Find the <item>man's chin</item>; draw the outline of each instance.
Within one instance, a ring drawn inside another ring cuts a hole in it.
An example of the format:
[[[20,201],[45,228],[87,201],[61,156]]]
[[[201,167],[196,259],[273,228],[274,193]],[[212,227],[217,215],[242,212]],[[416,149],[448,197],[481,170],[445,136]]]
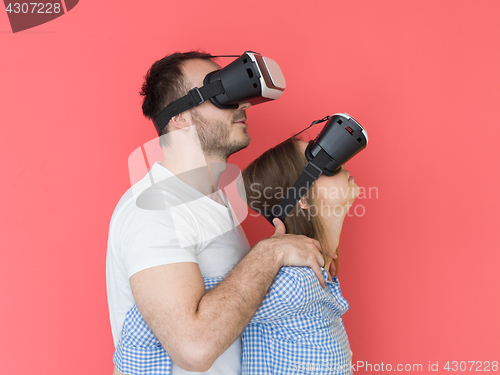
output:
[[[249,134],[245,132],[246,138],[245,136],[245,141],[241,143],[245,145],[242,148],[242,149],[248,147],[251,141],[251,138]]]
[[[231,155],[235,153],[244,149],[249,146],[251,139],[251,138],[247,133],[245,139],[240,139],[239,142],[233,144],[233,146],[229,155]]]
[[[241,129],[243,130],[238,132],[234,134],[233,133],[234,140],[238,145],[242,145],[243,148],[247,147],[250,143],[251,138],[246,129]]]

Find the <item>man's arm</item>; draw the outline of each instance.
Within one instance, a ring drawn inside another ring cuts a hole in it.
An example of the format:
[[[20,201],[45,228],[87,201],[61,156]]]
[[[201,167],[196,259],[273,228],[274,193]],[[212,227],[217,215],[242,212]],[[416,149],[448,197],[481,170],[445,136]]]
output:
[[[282,266],[310,266],[324,287],[324,281],[320,268],[324,263],[318,241],[306,237],[286,234],[284,225],[279,221],[274,235],[256,244],[248,254],[221,283],[206,294],[201,273],[196,263],[179,263],[153,267],[134,274],[130,279],[133,295],[138,308],[147,323],[175,363],[182,368],[191,371],[207,371],[221,354],[236,340],[260,305],[268,289]]]

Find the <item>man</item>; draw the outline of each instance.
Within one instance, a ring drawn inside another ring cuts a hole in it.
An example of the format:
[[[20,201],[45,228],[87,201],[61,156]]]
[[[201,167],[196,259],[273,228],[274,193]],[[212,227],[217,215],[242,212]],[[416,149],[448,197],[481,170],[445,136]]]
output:
[[[240,335],[262,301],[281,266],[307,266],[313,269],[324,287],[324,282],[320,267],[325,265],[318,241],[306,237],[286,234],[284,224],[276,219],[275,235],[258,243],[250,250],[240,226],[234,225],[227,201],[218,189],[219,180],[229,156],[249,145],[250,138],[247,132],[246,115],[250,103],[239,103],[238,109],[220,109],[206,101],[200,105],[173,117],[164,129],[161,139],[164,160],[154,165],[148,175],[123,196],[113,214],[110,225],[107,260],[107,276],[108,298],[113,336],[116,346],[121,336],[121,328],[127,312],[135,304],[146,322],[174,362],[171,372],[175,374],[191,371],[218,374],[239,374],[241,370],[241,348]],[[168,104],[186,94],[191,88],[203,86],[203,79],[209,72],[220,69],[207,53],[191,52],[173,54],[153,64],[146,77],[142,92],[144,96],[143,111],[148,118],[153,118]],[[171,207],[181,207],[181,214],[174,210],[149,210],[138,207],[138,198],[151,184],[150,180],[172,182],[165,198]],[[206,293],[202,277],[225,276],[224,280],[212,290]],[[214,236],[218,226],[226,227]]]

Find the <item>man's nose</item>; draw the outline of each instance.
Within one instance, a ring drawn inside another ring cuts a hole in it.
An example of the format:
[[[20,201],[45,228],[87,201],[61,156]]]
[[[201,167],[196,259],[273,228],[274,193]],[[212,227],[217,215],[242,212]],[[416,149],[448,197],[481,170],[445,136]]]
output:
[[[249,108],[250,108],[251,104],[250,102],[242,102],[238,103],[238,108],[236,109],[241,110],[245,110]]]

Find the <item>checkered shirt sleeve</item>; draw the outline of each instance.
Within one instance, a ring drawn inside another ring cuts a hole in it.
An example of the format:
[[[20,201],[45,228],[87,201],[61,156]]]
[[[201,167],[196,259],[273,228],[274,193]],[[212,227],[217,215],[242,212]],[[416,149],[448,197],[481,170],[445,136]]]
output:
[[[170,357],[144,320],[135,304],[127,313],[122,328],[122,336],[115,349],[113,361],[117,369],[122,373],[132,375],[171,375],[171,370],[172,362]],[[220,277],[216,278],[204,278],[205,290],[207,291],[213,289],[223,278]]]
[[[322,269],[327,288],[322,288],[314,272],[308,267],[284,267],[280,271],[263,302],[242,335],[243,352],[242,375],[253,374],[265,375],[306,374],[351,374],[351,351],[341,316],[348,310],[349,304],[342,296],[338,280],[335,276],[332,282],[328,281],[326,271]]]

